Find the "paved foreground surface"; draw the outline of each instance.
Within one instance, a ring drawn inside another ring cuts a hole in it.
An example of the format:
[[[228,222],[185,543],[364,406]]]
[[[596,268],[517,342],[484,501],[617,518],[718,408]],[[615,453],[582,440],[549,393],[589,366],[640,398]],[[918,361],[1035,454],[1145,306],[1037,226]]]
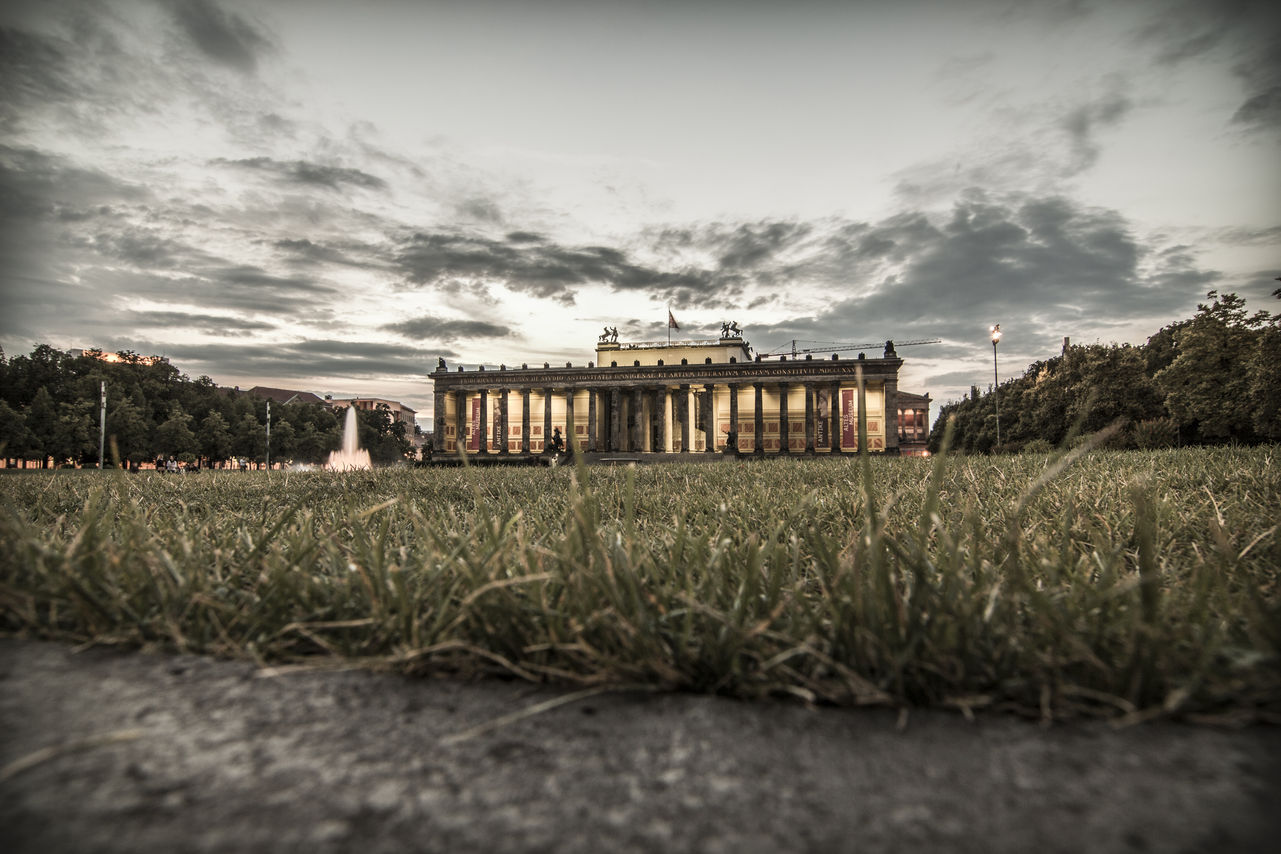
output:
[[[463,740],[449,738],[503,715],[563,696],[563,692],[496,680],[472,684],[357,672],[294,673],[263,678],[249,665],[198,658],[72,650],[55,644],[0,639],[0,849],[8,852],[547,851],[1264,851],[1281,839],[1281,731],[1263,726],[1235,732],[1158,723],[1118,732],[1093,724],[1049,728],[993,715],[971,723],[943,713],[914,713],[901,733],[890,710],[825,710],[680,695],[602,695],[572,702]]]

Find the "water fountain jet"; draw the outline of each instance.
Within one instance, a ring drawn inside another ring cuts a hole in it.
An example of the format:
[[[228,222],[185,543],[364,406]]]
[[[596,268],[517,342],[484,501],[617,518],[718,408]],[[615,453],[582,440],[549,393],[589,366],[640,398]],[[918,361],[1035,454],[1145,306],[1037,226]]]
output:
[[[346,413],[343,436],[342,449],[331,452],[326,469],[336,471],[367,470],[372,468],[371,460],[368,451],[359,448],[356,411],[354,405],[349,405]]]

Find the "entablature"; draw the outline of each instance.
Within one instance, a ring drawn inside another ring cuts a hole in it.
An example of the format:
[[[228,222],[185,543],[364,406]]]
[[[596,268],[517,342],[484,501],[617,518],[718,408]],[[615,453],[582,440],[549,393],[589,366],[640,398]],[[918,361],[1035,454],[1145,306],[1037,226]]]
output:
[[[628,388],[636,386],[726,384],[829,383],[837,381],[854,382],[860,367],[865,382],[877,383],[896,379],[903,360],[897,358],[883,359],[807,360],[681,365],[542,368],[504,368],[497,370],[470,370],[439,368],[429,375],[438,391],[467,391],[483,389],[538,390],[549,388]]]

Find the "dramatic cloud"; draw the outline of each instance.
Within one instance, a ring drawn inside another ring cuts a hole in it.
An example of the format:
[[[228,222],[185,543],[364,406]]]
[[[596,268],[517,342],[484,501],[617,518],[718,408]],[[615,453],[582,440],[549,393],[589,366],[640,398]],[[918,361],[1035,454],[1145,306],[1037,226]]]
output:
[[[288,379],[325,376],[340,380],[368,380],[372,378],[421,378],[434,369],[438,355],[453,355],[447,351],[417,349],[400,344],[314,339],[267,345],[227,344],[183,344],[153,345],[172,361],[183,366],[195,366],[200,373],[216,372],[236,376],[273,376]]]
[[[1087,208],[1062,197],[993,196],[974,190],[958,201],[946,218],[908,213],[878,224],[845,223],[832,227],[816,255],[787,265],[787,274],[799,280],[824,281],[836,297],[841,292],[841,265],[858,276],[846,281],[861,282],[861,292],[837,299],[817,314],[772,324],[756,324],[751,332],[767,346],[789,339],[870,342],[890,338],[940,337],[958,341],[972,340],[989,323],[1012,317],[1023,318],[1010,343],[1072,333],[1083,327],[1102,328],[1138,317],[1160,318],[1182,310],[1216,280],[1216,274],[1197,268],[1195,256],[1185,246],[1155,247],[1142,244],[1117,212]]]
[[[385,268],[389,266],[387,259],[381,257],[381,250],[377,247],[355,241],[348,240],[335,243],[317,243],[305,238],[287,238],[274,241],[272,245],[281,252],[283,259],[290,263],[310,267],[320,267],[330,265],[368,269]]]
[[[92,238],[92,247],[104,256],[122,261],[138,268],[167,270],[188,269],[218,260],[203,250],[189,245],[151,229],[134,229],[115,233],[99,233]]]
[[[197,314],[174,311],[145,311],[134,314],[134,322],[144,328],[163,327],[179,331],[198,332],[216,336],[242,335],[247,333],[274,330],[276,325],[271,323],[218,315]]]
[[[261,31],[241,16],[226,11],[208,0],[174,0],[169,5],[175,21],[181,30],[203,54],[217,62],[245,73],[255,72],[259,58],[271,49],[271,40]]]
[[[1245,99],[1231,117],[1231,122],[1251,130],[1274,131],[1281,123],[1281,14],[1274,3],[1263,0],[1221,0],[1217,2],[1173,4],[1162,9],[1137,35],[1139,43],[1155,47],[1157,64],[1173,67],[1222,55],[1231,62],[1233,71],[1245,86]]]
[[[1249,96],[1232,117],[1232,122],[1253,129],[1274,131],[1281,126],[1281,23],[1274,22],[1272,40],[1255,54],[1237,64],[1233,70],[1244,83]]]
[[[78,88],[71,78],[64,46],[51,39],[10,27],[0,27],[0,78],[5,81],[0,90],[0,126],[7,131],[14,130],[27,107],[51,101],[67,101],[75,95]]]
[[[385,190],[388,184],[382,179],[356,169],[314,163],[303,161],[283,162],[264,157],[259,157],[232,161],[217,158],[211,162],[215,165],[227,165],[267,173],[283,182],[336,189],[345,184],[370,189]]]
[[[1063,118],[1061,125],[1068,135],[1071,143],[1071,158],[1069,164],[1069,175],[1083,171],[1094,165],[1100,155],[1100,145],[1096,138],[1097,130],[1114,127],[1132,110],[1132,102],[1121,93],[1113,92],[1096,101],[1080,105],[1071,111]]]
[[[395,261],[409,283],[449,287],[458,280],[487,280],[500,283],[515,291],[567,303],[574,303],[576,287],[582,285],[603,285],[616,290],[636,290],[661,295],[696,286],[700,279],[686,272],[669,273],[632,262],[625,251],[607,246],[568,247],[537,238],[533,234],[515,233],[515,239],[495,240],[480,235],[451,232],[419,233],[402,241]]]
[[[409,338],[451,342],[461,339],[507,337],[513,332],[509,327],[484,321],[443,319],[428,315],[383,325],[382,329],[399,333]]]

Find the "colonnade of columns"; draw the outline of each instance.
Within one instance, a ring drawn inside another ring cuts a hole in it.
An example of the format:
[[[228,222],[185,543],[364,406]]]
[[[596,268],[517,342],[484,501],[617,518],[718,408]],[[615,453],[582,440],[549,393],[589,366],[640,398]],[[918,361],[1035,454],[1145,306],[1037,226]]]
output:
[[[542,388],[542,436],[533,438],[541,447],[531,447],[531,388],[520,388],[521,403],[519,453],[550,450],[553,431],[553,402],[559,402],[564,408],[565,444],[576,441],[581,449],[590,452],[717,452],[717,412],[713,402],[717,387],[728,390],[730,430],[725,443],[739,453],[814,453],[820,450],[841,453],[843,436],[848,437],[849,424],[842,424],[841,382],[825,382],[747,382],[615,386],[588,388]],[[511,453],[509,388],[500,389],[491,414],[488,387],[436,392],[435,398],[437,436],[447,437],[448,411],[453,409],[453,442],[464,441],[471,452],[505,454]],[[746,387],[752,388],[752,435],[746,443],[740,433],[740,392]],[[793,422],[787,401],[797,388],[804,391],[804,418]],[[575,415],[575,395],[588,392],[585,434],[574,431],[582,425]],[[893,406],[886,399],[883,411],[885,436],[892,436]],[[777,447],[767,448],[766,418],[772,423],[777,417]],[[829,393],[828,413],[820,417],[816,398],[823,390]],[[777,411],[764,409],[767,388],[777,400]],[[472,425],[470,400],[479,396],[479,418]],[[703,431],[704,448],[695,451],[694,430]],[[694,398],[699,402],[700,424],[693,423]],[[861,395],[854,412],[867,410]],[[803,441],[793,435],[795,426],[803,429]],[[489,435],[491,415],[495,415],[492,444]],[[817,447],[820,441],[820,418],[823,422],[822,448]],[[892,394],[890,382],[881,387]]]

